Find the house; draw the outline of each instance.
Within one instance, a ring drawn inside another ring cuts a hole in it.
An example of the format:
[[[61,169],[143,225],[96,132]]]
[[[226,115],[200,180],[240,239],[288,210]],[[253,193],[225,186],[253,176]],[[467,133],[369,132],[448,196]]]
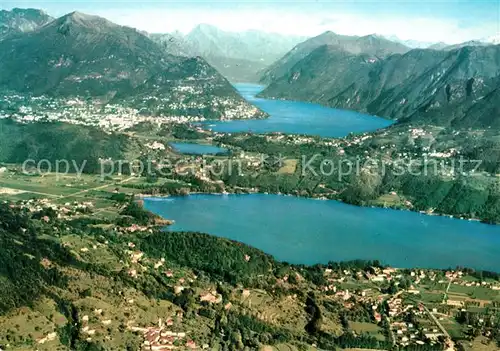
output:
[[[443,336],[443,334],[434,332],[432,333],[428,333],[424,334],[425,337],[430,340],[437,341],[440,336]]]
[[[200,294],[200,301],[203,302],[208,302],[212,304],[222,302],[222,297],[219,293],[218,295],[217,292],[213,291],[214,292],[209,292]]]
[[[463,307],[464,305],[463,301],[453,300],[447,300],[447,302],[446,302],[448,306],[459,307]]]

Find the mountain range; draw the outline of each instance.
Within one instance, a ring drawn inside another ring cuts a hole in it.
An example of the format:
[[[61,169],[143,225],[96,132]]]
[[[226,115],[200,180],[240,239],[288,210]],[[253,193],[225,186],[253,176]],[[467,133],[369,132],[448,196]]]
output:
[[[497,92],[500,73],[500,46],[476,42],[439,49],[412,49],[395,46],[377,38],[362,37],[364,41],[371,40],[374,46],[351,46],[344,43],[359,43],[355,37],[351,39],[329,33],[320,36],[300,44],[263,74],[261,80],[271,83],[260,95],[265,97],[311,101],[334,107],[349,109],[413,123],[431,122],[437,124],[459,127],[493,127],[499,124],[497,115],[478,116],[479,111],[494,112],[488,105],[497,100]],[[335,40],[324,40],[331,37]]]
[[[267,33],[255,30],[251,30],[238,33],[227,32],[210,25],[204,24],[200,24],[193,29],[185,38],[188,44],[197,52],[202,55],[220,57],[225,57],[255,61],[259,61],[265,64],[270,64],[294,47],[298,43],[306,39],[306,37],[296,36],[290,36],[273,33]]]
[[[0,40],[13,35],[32,31],[45,24],[52,22],[53,18],[41,10],[35,9],[26,9],[14,8],[12,11],[0,10]]]
[[[389,36],[383,36],[388,40],[402,44],[410,48],[428,48],[433,45],[435,45],[438,43],[433,42],[414,40],[410,39],[408,40],[404,40],[395,35],[391,35]],[[443,45],[447,45],[449,44],[445,44]]]
[[[169,54],[176,56],[189,57],[193,57],[198,56],[184,38],[183,34],[179,32],[172,33],[155,33],[147,34],[151,40],[155,41],[158,44]]]
[[[259,72],[285,54],[297,44],[306,39],[307,37],[284,35],[253,30],[237,33],[224,31],[216,27],[206,24],[200,24],[186,35],[178,32],[167,34],[151,34],[152,39],[164,44],[169,53],[190,56],[201,56],[229,80],[239,82],[256,82]]]
[[[226,108],[241,106],[249,110],[256,110],[256,115],[261,114],[240,96],[224,77],[200,57],[191,58],[169,54],[164,48],[144,34],[135,29],[118,25],[100,17],[73,12],[52,21],[34,30],[18,35],[9,36],[0,42],[0,90],[39,95],[92,97],[104,102],[116,102],[125,103],[132,107],[148,109],[146,113],[182,115],[209,115],[216,118],[222,118],[225,113],[224,108],[214,108],[222,100],[227,99]]]
[[[314,101],[325,105],[356,110],[412,123],[426,121],[448,125],[490,127],[496,125],[496,119],[478,116],[467,119],[467,115],[494,111],[487,106],[496,100],[500,71],[499,46],[494,45],[496,37],[452,45],[437,43],[426,49],[414,49],[379,35],[349,36],[328,32],[309,39],[255,31],[231,33],[206,24],[199,25],[186,35],[179,32],[167,34],[150,34],[112,23],[105,19],[76,12],[54,19],[42,11],[33,9],[16,9],[0,12],[0,90],[39,95],[91,97],[101,102],[119,102],[151,115],[190,115],[224,118],[225,112],[222,106],[241,107],[251,112],[245,116],[259,117],[265,115],[241,98],[228,81],[259,81],[269,86],[260,95],[267,97]],[[225,98],[230,104],[221,103]]]
[[[499,34],[475,40],[472,40],[461,43],[453,44],[449,44],[442,42],[430,42],[414,40],[403,40],[394,35],[386,36],[387,39],[396,42],[400,43],[407,46],[411,48],[430,48],[439,50],[444,48],[461,47],[469,45],[483,45],[500,44],[500,34]]]
[[[261,73],[261,82],[267,84],[282,76],[288,72],[299,62],[308,56],[316,49],[326,45],[349,54],[363,54],[372,55],[379,58],[382,58],[395,53],[404,53],[410,50],[407,46],[389,40],[383,37],[375,35],[370,35],[361,37],[341,35],[329,31],[317,36],[309,39],[297,45],[289,52]]]
[[[255,82],[259,81],[264,84],[268,84],[288,70],[296,63],[307,56],[315,49],[323,45],[330,45],[354,54],[367,54],[383,58],[398,53],[402,54],[416,48],[424,48],[449,51],[467,46],[486,46],[500,43],[498,36],[494,36],[455,44],[428,42],[413,40],[402,40],[395,36],[386,36],[375,34],[363,36],[355,36],[341,35],[328,31],[312,38],[297,36],[289,36],[252,30],[239,33],[227,32],[207,24],[200,24],[185,36],[179,32],[163,34],[150,34],[152,39],[164,45],[168,52],[176,55],[191,56],[201,56],[232,82]]]

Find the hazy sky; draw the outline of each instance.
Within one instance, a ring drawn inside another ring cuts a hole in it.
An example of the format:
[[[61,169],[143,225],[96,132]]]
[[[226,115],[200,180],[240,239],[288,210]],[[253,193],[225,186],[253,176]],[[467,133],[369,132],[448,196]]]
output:
[[[367,0],[333,1],[258,1],[200,1],[99,1],[95,0],[81,1],[28,1],[0,0],[0,8],[27,7],[41,8],[53,16],[59,16],[75,10],[102,16],[114,22],[152,32],[170,32],[176,30],[187,32],[200,23],[212,24],[224,30],[235,31],[254,29],[280,33],[313,36],[328,30],[341,34],[354,35],[365,35],[375,33],[389,36],[395,35],[402,39],[412,39],[421,41],[454,43],[500,35],[500,0],[486,0],[396,1],[392,0],[378,1]]]

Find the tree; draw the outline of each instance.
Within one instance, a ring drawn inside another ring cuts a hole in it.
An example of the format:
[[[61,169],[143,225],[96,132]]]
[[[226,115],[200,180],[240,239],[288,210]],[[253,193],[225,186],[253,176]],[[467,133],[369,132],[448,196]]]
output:
[[[310,315],[311,319],[310,320],[305,327],[305,330],[310,334],[316,334],[321,331],[322,318],[322,314],[319,306],[317,305],[314,293],[310,292],[306,299],[306,312]]]
[[[234,349],[238,350],[242,350],[244,347],[244,346],[241,334],[239,331],[233,331],[231,334],[231,343]]]

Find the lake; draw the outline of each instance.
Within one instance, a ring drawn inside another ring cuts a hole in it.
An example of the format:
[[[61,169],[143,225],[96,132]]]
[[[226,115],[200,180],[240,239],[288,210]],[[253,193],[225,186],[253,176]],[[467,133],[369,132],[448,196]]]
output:
[[[316,135],[324,137],[343,137],[351,132],[358,133],[372,131],[389,126],[394,122],[389,120],[352,111],[329,108],[317,104],[293,101],[275,100],[257,98],[256,95],[263,90],[264,86],[253,84],[242,83],[234,85],[241,95],[247,100],[269,114],[270,118],[259,120],[208,121],[203,123],[205,127],[218,132],[244,132],[263,133],[280,132],[290,134],[299,134]]]
[[[203,232],[239,241],[260,249],[280,260],[298,264],[309,264],[358,259],[379,259],[384,263],[399,267],[413,267],[444,268],[462,266],[500,272],[500,227],[445,217],[429,216],[413,212],[378,208],[359,207],[335,201],[325,201],[287,196],[258,194],[244,195],[213,195],[201,194],[182,197],[145,199],[145,208],[166,218],[175,220],[175,224],[169,230]]]
[[[218,154],[227,154],[228,149],[222,148],[217,146],[193,143],[173,142],[168,144],[176,151],[183,154],[196,155],[202,155],[207,154],[211,155]]]

